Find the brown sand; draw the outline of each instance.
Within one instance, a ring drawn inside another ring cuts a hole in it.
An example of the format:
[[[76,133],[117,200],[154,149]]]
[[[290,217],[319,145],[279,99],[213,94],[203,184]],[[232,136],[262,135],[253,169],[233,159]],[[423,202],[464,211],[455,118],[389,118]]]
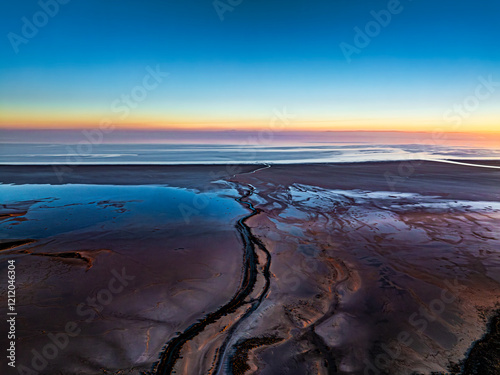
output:
[[[183,345],[180,358],[174,363],[178,374],[217,373],[216,358],[222,358],[221,374],[231,369],[235,373],[284,374],[400,374],[446,372],[465,357],[473,342],[484,334],[487,321],[500,302],[500,209],[500,170],[425,162],[416,164],[390,162],[354,164],[277,165],[270,168],[210,166],[81,166],[70,169],[60,181],[49,166],[0,166],[2,183],[65,183],[135,185],[158,184],[206,191],[212,181],[223,179],[240,189],[256,188],[249,200],[262,212],[248,220],[252,232],[271,254],[270,289],[256,310],[243,319],[244,307],[220,319]],[[164,344],[201,318],[223,306],[233,296],[241,281],[242,245],[232,222],[223,227],[201,220],[197,226],[173,226],[158,232],[135,229],[106,233],[84,231],[9,247],[0,253],[3,259],[18,259],[18,362],[29,364],[33,354],[24,348],[41,350],[47,342],[47,332],[63,332],[65,322],[76,321],[83,330],[41,373],[101,374],[106,373],[136,374],[151,369]],[[111,270],[124,268],[135,279],[88,323],[77,313],[76,306],[108,285]],[[263,290],[265,254],[257,250],[260,272],[248,304]],[[13,211],[4,206],[5,221]],[[227,341],[223,357],[220,347]]]

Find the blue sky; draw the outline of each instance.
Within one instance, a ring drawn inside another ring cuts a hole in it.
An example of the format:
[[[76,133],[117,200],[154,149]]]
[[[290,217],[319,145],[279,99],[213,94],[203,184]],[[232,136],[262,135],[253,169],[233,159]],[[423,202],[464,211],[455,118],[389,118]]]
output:
[[[110,103],[142,80],[146,67],[159,65],[171,75],[126,119],[135,126],[192,124],[207,127],[214,123],[230,123],[233,128],[265,121],[274,108],[287,107],[299,116],[301,126],[324,122],[334,130],[339,123],[343,130],[352,122],[354,130],[366,123],[397,119],[394,130],[406,130],[410,121],[413,128],[441,120],[441,113],[474,91],[479,76],[492,75],[500,80],[500,2],[492,0],[476,1],[459,1],[401,0],[389,23],[348,61],[339,46],[342,42],[354,45],[355,27],[362,29],[374,19],[372,13],[387,10],[390,2],[350,0],[320,1],[242,1],[220,19],[212,1],[120,1],[71,0],[59,6],[59,11],[15,52],[10,42],[14,34],[22,36],[23,16],[30,20],[42,9],[38,1],[3,2],[1,11],[0,108],[4,113],[1,126],[38,125],[32,118],[42,119],[44,124],[63,119],[68,125],[92,122],[110,112]],[[480,125],[499,114],[497,100],[483,103],[474,115]]]

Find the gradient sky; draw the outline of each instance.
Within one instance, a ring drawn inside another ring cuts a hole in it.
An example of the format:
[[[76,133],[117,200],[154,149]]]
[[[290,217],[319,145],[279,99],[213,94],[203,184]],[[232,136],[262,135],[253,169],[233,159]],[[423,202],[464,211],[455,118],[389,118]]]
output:
[[[124,128],[236,129],[253,129],[267,127],[275,110],[285,109],[296,117],[287,125],[290,130],[382,130],[419,131],[500,132],[500,84],[472,110],[458,117],[453,108],[474,94],[482,78],[500,82],[500,2],[496,0],[412,0],[400,0],[399,14],[393,14],[390,22],[348,61],[340,48],[341,42],[354,46],[355,26],[363,29],[373,18],[371,11],[387,10],[389,1],[334,0],[296,1],[243,0],[220,18],[211,0],[185,1],[72,0],[62,6],[36,34],[17,46],[17,54],[11,43],[14,33],[22,38],[23,16],[30,20],[42,9],[37,1],[18,0],[1,4],[0,85],[0,128],[70,128],[95,127],[104,117]],[[147,92],[147,98],[126,114],[112,109],[112,105],[142,82],[149,66],[170,73],[155,89]],[[225,0],[218,4],[230,4]]]

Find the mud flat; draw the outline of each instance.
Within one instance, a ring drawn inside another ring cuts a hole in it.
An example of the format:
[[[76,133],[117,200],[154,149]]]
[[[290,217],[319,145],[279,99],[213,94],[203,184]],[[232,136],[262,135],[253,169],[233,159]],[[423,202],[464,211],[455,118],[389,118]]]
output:
[[[492,318],[500,305],[500,170],[434,162],[232,166],[83,166],[71,168],[59,180],[51,166],[0,166],[2,250],[0,254],[4,271],[7,259],[16,259],[18,307],[18,363],[33,369],[33,350],[41,354],[53,335],[64,332],[67,322],[74,322],[80,330],[38,373],[121,374],[393,374],[470,373],[487,367],[492,375],[498,373],[498,318]]]

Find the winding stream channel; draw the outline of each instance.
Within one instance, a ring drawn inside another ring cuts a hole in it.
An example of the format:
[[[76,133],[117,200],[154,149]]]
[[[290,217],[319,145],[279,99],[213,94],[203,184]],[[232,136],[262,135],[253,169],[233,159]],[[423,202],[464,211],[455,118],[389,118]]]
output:
[[[218,351],[216,362],[216,373],[220,372],[225,362],[226,350],[234,332],[241,322],[250,316],[259,306],[268,293],[270,282],[270,273],[271,255],[260,240],[254,236],[246,223],[248,219],[259,214],[260,210],[254,207],[247,199],[253,195],[255,188],[250,184],[236,201],[249,210],[249,214],[239,219],[235,225],[243,242],[244,254],[242,268],[243,272],[240,287],[230,301],[187,328],[184,332],[173,338],[166,345],[152,374],[165,375],[172,373],[185,343],[193,339],[209,325],[214,323],[224,316],[232,313],[244,305],[250,304],[245,312],[231,327],[222,345]],[[252,292],[255,286],[260,271],[265,280],[265,285],[257,297],[250,300],[246,299]],[[260,249],[266,256],[266,262],[259,272],[259,261],[256,248]],[[250,173],[252,173],[264,168],[260,168]]]

